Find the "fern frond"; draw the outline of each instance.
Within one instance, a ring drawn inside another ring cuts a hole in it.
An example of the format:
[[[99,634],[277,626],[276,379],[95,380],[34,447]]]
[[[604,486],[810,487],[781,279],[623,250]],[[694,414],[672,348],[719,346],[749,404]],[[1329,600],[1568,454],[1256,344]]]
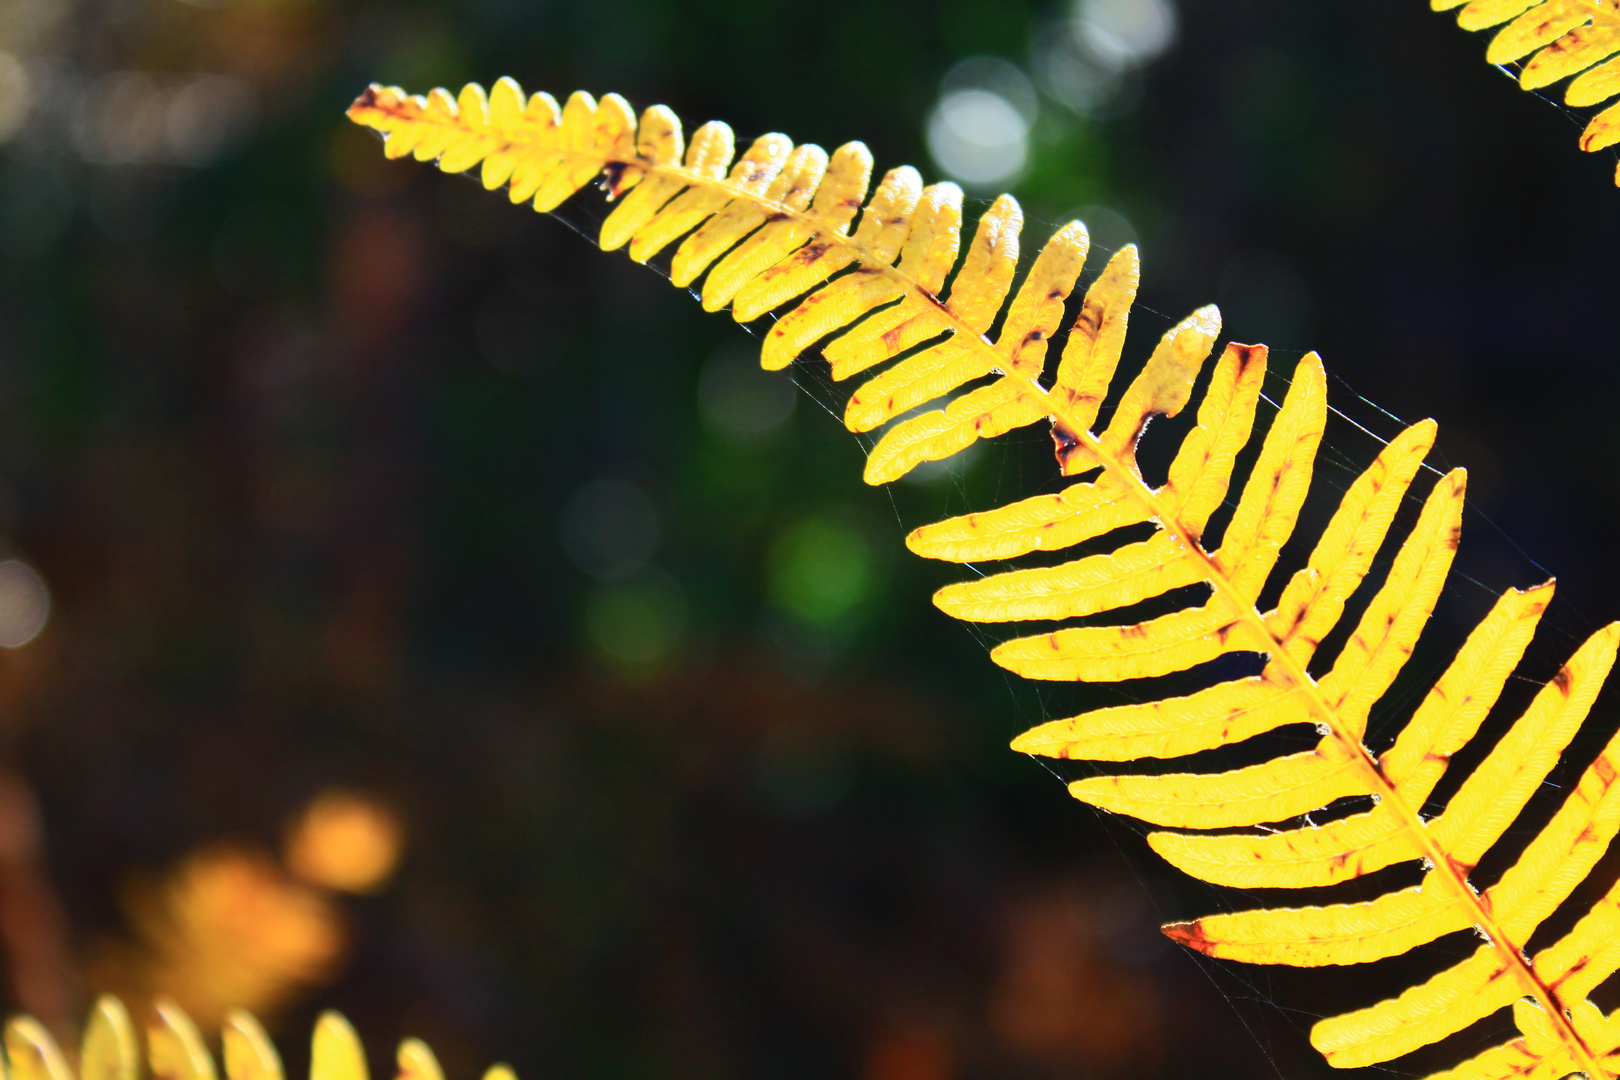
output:
[[[1430,0],[1433,11],[1445,11],[1463,6],[1457,20],[1464,29],[1477,31],[1508,24],[1496,33],[1487,50],[1487,61],[1498,66],[1523,61],[1519,76],[1522,89],[1539,90],[1574,75],[1564,91],[1565,104],[1579,108],[1593,107],[1620,95],[1620,27],[1620,0]],[[1591,153],[1620,143],[1620,102],[1615,102],[1592,117],[1579,139],[1580,148]],[[1620,165],[1614,181],[1620,186]]]
[[[161,998],[155,1003],[147,1033],[147,1052],[144,1070],[136,1030],[125,1007],[115,996],[103,995],[96,1003],[84,1030],[76,1072],[48,1031],[30,1016],[14,1016],[5,1024],[4,1045],[12,1080],[142,1080],[144,1075],[165,1080],[215,1080],[220,1073],[201,1033],[189,1016],[172,1001]],[[239,1008],[229,1015],[221,1033],[225,1080],[283,1080],[284,1072],[278,1052],[257,1019]],[[369,1080],[365,1050],[347,1019],[330,1010],[319,1017],[312,1037],[310,1080]],[[444,1080],[442,1071],[432,1051],[422,1041],[409,1037],[398,1047],[396,1080]],[[516,1080],[508,1066],[496,1065],[486,1072],[483,1080]]]
[[[962,193],[950,183],[924,187],[914,169],[892,169],[862,207],[873,165],[857,142],[830,154],[766,134],[734,163],[730,129],[710,122],[685,147],[674,115],[655,107],[635,126],[622,99],[574,94],[565,107],[503,79],[486,101],[478,87],[420,98],[373,85],[350,109],[352,119],[383,132],[390,157],[411,153],[453,172],[484,162],[484,182],[546,211],[597,176],[619,205],[604,222],[601,242],[643,260],[674,244],[670,276],[745,322],[785,307],[764,338],[762,364],[781,369],[818,343],[837,380],[878,368],[851,394],[844,419],[853,431],[886,428],[869,455],[865,479],[879,484],[982,439],[1043,421],[1050,424],[1060,473],[1076,479],[1062,490],[919,528],[906,541],[918,556],[978,564],[1071,548],[1147,522],[1154,532],[1048,568],[1011,570],[941,589],[935,604],[955,618],[1000,623],[1089,619],[999,644],[991,659],[1025,678],[1113,683],[1188,671],[1235,652],[1261,658],[1259,675],[1217,681],[1187,695],[1098,710],[1041,725],[1013,741],[1021,752],[1102,762],[1182,758],[1292,724],[1316,727],[1316,748],[1230,771],[1097,775],[1070,785],[1075,798],[1167,828],[1148,840],[1170,862],[1207,882],[1242,887],[1325,887],[1401,863],[1423,862],[1423,883],[1363,903],[1243,912],[1166,927],[1173,939],[1217,957],[1303,966],[1355,964],[1401,953],[1456,929],[1475,928],[1486,941],[1471,959],[1390,1001],[1316,1025],[1312,1040],[1336,1066],[1382,1062],[1442,1038],[1513,1001],[1523,1037],[1460,1068],[1469,1077],[1614,1075],[1620,1022],[1597,1013],[1584,996],[1620,964],[1620,887],[1563,939],[1528,958],[1523,949],[1538,926],[1575,889],[1620,827],[1616,737],[1508,874],[1481,894],[1469,880],[1475,864],[1514,821],[1581,725],[1615,659],[1620,623],[1587,639],[1434,819],[1420,814],[1455,753],[1471,741],[1525,651],[1554,586],[1504,593],[1383,755],[1363,745],[1370,714],[1406,663],[1442,591],[1458,543],[1466,477],[1459,469],[1437,480],[1328,672],[1316,679],[1307,668],[1368,576],[1436,436],[1431,420],[1405,428],[1348,488],[1308,556],[1265,612],[1258,601],[1299,521],[1327,418],[1326,376],[1315,353],[1298,363],[1217,544],[1205,535],[1254,433],[1268,357],[1264,346],[1225,345],[1162,485],[1144,480],[1135,452],[1150,421],[1185,409],[1222,329],[1216,308],[1199,309],[1164,334],[1100,431],[1094,429],[1116,373],[1140,270],[1134,246],[1117,251],[1089,288],[1054,364],[1047,354],[1088,251],[1086,227],[1075,221],[1056,232],[1015,290],[1022,212],[1008,195],[987,209],[958,265]],[[1347,796],[1372,796],[1373,809],[1318,827],[1287,822]],[[1179,591],[1199,594],[1173,611],[1141,620],[1134,607]],[[1475,0],[1501,22],[1529,4]]]

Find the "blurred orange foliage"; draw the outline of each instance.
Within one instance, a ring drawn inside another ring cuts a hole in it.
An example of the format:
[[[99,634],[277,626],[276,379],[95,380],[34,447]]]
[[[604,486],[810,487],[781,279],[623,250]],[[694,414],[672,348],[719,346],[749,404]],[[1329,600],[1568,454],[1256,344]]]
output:
[[[306,883],[333,890],[359,894],[373,893],[382,887],[393,872],[403,841],[403,828],[397,817],[383,805],[360,795],[341,791],[329,791],[315,798],[289,834],[285,858],[290,871]]]
[[[328,979],[343,956],[347,941],[339,910],[329,898],[291,879],[263,853],[241,846],[218,846],[194,851],[163,881],[132,886],[125,903],[138,943],[108,944],[92,962],[89,981],[99,989],[116,990],[132,1000],[147,1001],[159,995],[171,996],[206,1030],[216,1030],[232,1007],[271,1013],[304,987]]]
[[[349,940],[343,910],[332,892],[367,893],[382,888],[397,863],[405,832],[398,818],[380,803],[353,792],[330,790],[314,798],[289,827],[285,869],[262,850],[242,844],[218,844],[195,849],[162,879],[133,882],[124,899],[134,940],[105,943],[92,953],[87,980],[92,987],[144,1004],[165,996],[173,999],[207,1031],[219,1029],[232,1007],[272,1015],[306,989],[332,978],[344,958]]]
[[[1051,1067],[1079,1065],[1087,1077],[1152,1076],[1160,1033],[1158,1001],[1147,975],[1123,964],[1106,949],[1104,902],[1099,890],[1074,883],[1033,891],[1008,908],[1002,967],[989,1001],[991,1028],[1012,1052]]]

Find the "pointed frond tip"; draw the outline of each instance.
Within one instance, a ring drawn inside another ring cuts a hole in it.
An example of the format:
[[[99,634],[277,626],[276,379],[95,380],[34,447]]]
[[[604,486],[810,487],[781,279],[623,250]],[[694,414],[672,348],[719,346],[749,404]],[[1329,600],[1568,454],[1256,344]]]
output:
[[[199,1029],[175,1002],[161,997],[154,1003],[145,1033],[146,1053],[143,1062],[137,1030],[121,1000],[106,994],[98,999],[84,1027],[76,1071],[48,1031],[29,1015],[13,1016],[4,1027],[4,1047],[13,1080],[143,1080],[218,1080],[220,1072]],[[258,1021],[240,1009],[229,1014],[220,1033],[224,1080],[285,1080],[280,1055]],[[312,1036],[310,1080],[369,1080],[366,1053],[352,1026],[341,1014],[329,1011],[320,1016]],[[398,1048],[396,1080],[445,1080],[433,1051],[417,1039],[406,1039]],[[516,1080],[510,1068],[502,1063],[487,1070],[482,1080]]]
[[[1328,887],[1403,863],[1423,867],[1422,884],[1358,903],[1245,911],[1173,925],[1165,932],[1189,948],[1232,960],[1305,966],[1350,965],[1400,954],[1469,927],[1485,940],[1471,958],[1391,1000],[1317,1024],[1311,1039],[1333,1065],[1351,1067],[1393,1060],[1512,1004],[1522,1037],[1457,1068],[1467,1078],[1620,1076],[1620,1020],[1600,1014],[1585,996],[1620,965],[1620,887],[1595,905],[1571,933],[1529,956],[1525,944],[1585,878],[1620,827],[1620,737],[1609,744],[1511,870],[1482,893],[1469,878],[1481,858],[1513,825],[1582,725],[1615,660],[1620,625],[1605,626],[1579,647],[1434,817],[1422,813],[1456,753],[1475,739],[1553,596],[1552,582],[1502,594],[1381,755],[1363,744],[1371,716],[1402,672],[1442,592],[1458,544],[1467,477],[1462,470],[1419,480],[1437,428],[1422,420],[1396,435],[1346,490],[1300,566],[1279,566],[1306,501],[1328,414],[1326,373],[1314,352],[1295,364],[1279,406],[1266,396],[1267,348],[1219,341],[1220,312],[1202,307],[1164,333],[1144,365],[1127,379],[1118,369],[1141,268],[1134,245],[1115,251],[1073,304],[1090,241],[1082,222],[1061,227],[1018,281],[1022,211],[1009,195],[993,201],[962,246],[962,191],[895,167],[871,191],[872,155],[858,142],[829,153],[769,133],[738,156],[729,127],[712,121],[686,139],[674,113],[656,106],[636,119],[620,97],[527,95],[505,78],[487,96],[476,86],[418,97],[374,85],[349,114],[386,135],[385,150],[462,171],[481,164],[483,184],[548,211],[595,179],[617,204],[603,224],[600,244],[642,262],[671,247],[670,279],[743,322],[776,314],[763,335],[762,366],[776,370],[817,351],[839,381],[867,372],[848,398],[844,422],[854,432],[880,431],[864,472],[876,484],[1018,427],[1048,426],[1062,482],[1056,490],[920,527],[905,542],[920,557],[979,565],[982,576],[940,589],[934,603],[949,616],[974,622],[1049,624],[993,648],[992,661],[1028,679],[1115,683],[1194,671],[1202,687],[1169,698],[1133,684],[1130,703],[1046,723],[1013,740],[1019,752],[1102,763],[1184,758],[1292,725],[1316,730],[1315,748],[1229,771],[1101,772],[1069,785],[1076,799],[1162,827],[1147,842],[1177,868],[1211,883],[1243,889]],[[1153,419],[1196,408],[1161,484],[1144,478],[1136,452]],[[1372,797],[1371,809],[1315,827],[1306,815],[1348,796]],[[1534,0],[1474,0],[1463,16],[1504,20],[1526,11]],[[1051,565],[995,571],[991,563],[1086,545],[1087,553]],[[1223,681],[1214,662],[1237,652],[1255,659],[1260,673]],[[1319,647],[1354,612],[1325,673],[1310,672]],[[1422,503],[1403,539],[1389,536],[1403,504]],[[1274,605],[1259,606],[1273,578],[1281,587]]]
[[[1568,78],[1563,101],[1572,107],[1583,108],[1600,105],[1620,95],[1620,21],[1620,0],[1430,0],[1432,10],[1445,11],[1462,7],[1457,20],[1464,29],[1475,31],[1500,27],[1487,48],[1487,62],[1496,65],[1520,64],[1519,81],[1524,90],[1538,90]],[[1578,142],[1584,151],[1598,151],[1620,143],[1620,102],[1614,102],[1591,117]],[[1616,165],[1615,183],[1620,186],[1620,165]]]

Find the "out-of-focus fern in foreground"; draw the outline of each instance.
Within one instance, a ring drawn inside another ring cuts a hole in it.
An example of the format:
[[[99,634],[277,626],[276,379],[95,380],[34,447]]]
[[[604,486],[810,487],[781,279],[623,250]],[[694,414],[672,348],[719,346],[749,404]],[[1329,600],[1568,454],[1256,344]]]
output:
[[[217,1080],[220,1072],[194,1021],[170,1000],[158,1000],[147,1030],[144,1060],[135,1026],[119,998],[105,995],[98,1000],[85,1029],[79,1052],[77,1074],[50,1033],[31,1016],[12,1017],[5,1026],[4,1045],[12,1080],[143,1080],[144,1076],[164,1080]],[[222,1033],[225,1080],[285,1080],[279,1052],[255,1018],[237,1009],[227,1016]],[[341,1015],[329,1010],[318,1019],[313,1035],[310,1080],[370,1080],[364,1049],[351,1024]],[[396,1080],[445,1080],[433,1052],[419,1040],[410,1037],[398,1047]],[[496,1065],[485,1072],[483,1080],[516,1080],[508,1066]]]

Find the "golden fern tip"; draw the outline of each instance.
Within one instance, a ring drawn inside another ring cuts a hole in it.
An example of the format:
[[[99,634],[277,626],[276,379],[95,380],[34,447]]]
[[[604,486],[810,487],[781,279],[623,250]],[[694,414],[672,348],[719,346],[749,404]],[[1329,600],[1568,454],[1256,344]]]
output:
[[[909,166],[887,171],[868,200],[873,157],[860,142],[827,152],[768,133],[737,156],[730,128],[711,121],[685,140],[677,117],[658,106],[636,118],[623,98],[575,93],[563,105],[502,78],[487,97],[478,86],[420,97],[373,85],[348,115],[383,134],[388,157],[411,155],[455,173],[480,165],[482,182],[546,212],[596,178],[618,203],[601,227],[601,245],[642,262],[671,247],[670,279],[743,322],[778,313],[763,338],[762,365],[780,369],[817,346],[836,381],[864,375],[847,400],[845,423],[854,432],[882,430],[864,469],[868,483],[884,483],[981,440],[1044,421],[1051,429],[1062,489],[916,529],[905,542],[920,557],[978,565],[1100,542],[1111,547],[1052,566],[998,572],[940,589],[934,603],[952,617],[984,623],[1057,622],[1059,627],[1005,640],[990,656],[1027,679],[1118,683],[1195,670],[1204,685],[1188,694],[1095,710],[1038,726],[1012,743],[1021,752],[1104,763],[1183,758],[1294,724],[1320,732],[1315,748],[1231,771],[1096,775],[1069,786],[1076,799],[1159,826],[1149,845],[1189,875],[1232,888],[1322,888],[1402,863],[1424,867],[1422,884],[1361,903],[1237,912],[1167,927],[1172,938],[1215,957],[1303,966],[1356,964],[1403,953],[1453,931],[1473,928],[1485,939],[1469,959],[1395,998],[1315,1025],[1311,1041],[1338,1067],[1380,1063],[1439,1040],[1510,1004],[1522,1037],[1457,1067],[1458,1078],[1620,1076],[1620,1024],[1584,999],[1620,962],[1620,886],[1559,941],[1527,956],[1529,938],[1586,876],[1620,827],[1620,738],[1609,743],[1510,871],[1482,893],[1469,879],[1480,858],[1511,826],[1576,734],[1614,662],[1620,626],[1609,625],[1586,640],[1434,818],[1420,813],[1458,751],[1471,742],[1522,656],[1554,591],[1551,582],[1502,594],[1383,754],[1364,745],[1369,717],[1405,665],[1442,591],[1458,544],[1467,475],[1457,469],[1435,480],[1384,571],[1373,568],[1436,436],[1432,420],[1406,427],[1350,485],[1304,563],[1285,576],[1275,607],[1258,606],[1303,509],[1327,417],[1326,375],[1315,353],[1301,359],[1240,483],[1237,460],[1256,436],[1268,350],[1229,342],[1209,364],[1222,328],[1217,308],[1200,308],[1169,330],[1130,381],[1116,378],[1140,271],[1134,245],[1115,252],[1092,282],[1066,332],[1061,323],[1090,248],[1084,224],[1068,223],[1043,246],[1015,291],[1023,213],[1009,195],[992,203],[962,251],[962,193],[954,184],[925,185]],[[1205,389],[1161,485],[1143,478],[1136,451],[1151,421],[1189,408],[1206,367]],[[1370,594],[1325,675],[1309,673],[1320,644],[1344,621],[1364,583]],[[1349,796],[1371,797],[1371,808],[1315,827],[1303,816]],[[1257,659],[1258,675],[1221,680],[1210,663],[1236,653]],[[1192,598],[1151,619],[1133,615],[1134,606],[1171,595]],[[1469,10],[1517,15],[1529,3],[1476,0]],[[1126,541],[1122,528],[1146,524],[1153,534]]]
[[[1487,62],[1500,66],[1523,61],[1519,74],[1521,88],[1537,91],[1573,75],[1564,92],[1564,103],[1577,108],[1593,107],[1620,95],[1620,58],[1611,58],[1620,51],[1620,0],[1430,0],[1433,11],[1445,11],[1462,7],[1457,20],[1464,29],[1476,31],[1508,24],[1496,33],[1487,50]],[[1591,153],[1620,143],[1620,101],[1593,115],[1579,139],[1580,148]],[[1620,165],[1616,168],[1615,184],[1620,185]]]

